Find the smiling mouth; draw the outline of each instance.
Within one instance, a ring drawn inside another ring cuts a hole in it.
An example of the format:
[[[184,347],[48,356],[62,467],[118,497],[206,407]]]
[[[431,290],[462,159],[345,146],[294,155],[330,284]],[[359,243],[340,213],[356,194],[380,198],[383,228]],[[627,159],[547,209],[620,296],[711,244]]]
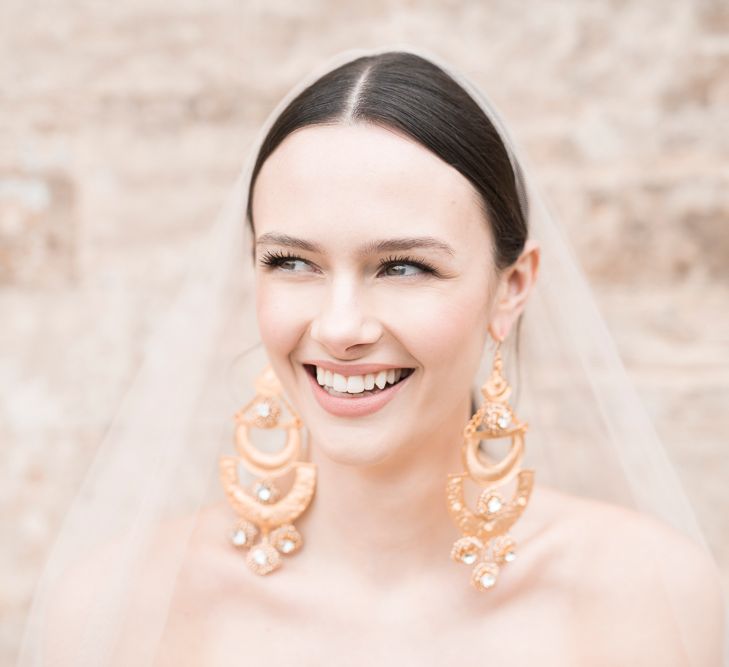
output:
[[[320,376],[317,380],[317,367],[311,364],[304,364],[304,369],[318,384],[320,389],[330,395],[340,398],[357,399],[384,393],[413,374],[414,368],[404,368],[392,369],[388,375],[387,371],[347,377],[328,372],[326,374],[320,369]],[[334,389],[335,385],[343,389],[347,386],[347,391],[341,391]]]

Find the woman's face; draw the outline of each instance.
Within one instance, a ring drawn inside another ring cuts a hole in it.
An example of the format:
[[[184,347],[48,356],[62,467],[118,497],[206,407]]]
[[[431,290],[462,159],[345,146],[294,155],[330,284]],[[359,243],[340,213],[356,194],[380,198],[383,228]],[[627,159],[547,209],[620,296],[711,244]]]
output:
[[[377,125],[308,126],[289,135],[262,166],[254,191],[253,209],[256,243],[256,302],[260,331],[271,365],[308,430],[314,446],[339,463],[370,465],[423,445],[446,424],[467,418],[470,388],[485,345],[496,280],[489,230],[470,181],[418,143]],[[390,387],[378,388],[386,378],[385,369],[412,369],[411,374]],[[335,386],[327,391],[320,383]]]

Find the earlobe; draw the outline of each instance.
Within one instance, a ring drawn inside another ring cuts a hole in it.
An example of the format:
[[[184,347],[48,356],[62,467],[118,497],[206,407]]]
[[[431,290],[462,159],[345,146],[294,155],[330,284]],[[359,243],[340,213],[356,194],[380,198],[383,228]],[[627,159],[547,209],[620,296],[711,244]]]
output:
[[[496,320],[494,320],[488,325],[487,329],[493,340],[499,342],[503,342],[505,336],[501,332],[501,330]]]

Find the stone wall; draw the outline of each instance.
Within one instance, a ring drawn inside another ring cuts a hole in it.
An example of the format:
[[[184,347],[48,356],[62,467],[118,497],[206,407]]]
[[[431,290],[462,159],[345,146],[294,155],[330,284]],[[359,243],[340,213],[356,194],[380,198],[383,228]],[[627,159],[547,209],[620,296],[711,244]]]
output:
[[[130,375],[152,317],[181,276],[184,251],[204,229],[236,175],[254,131],[286,90],[320,61],[345,48],[407,43],[431,49],[460,67],[488,91],[527,153],[589,276],[629,370],[656,422],[729,581],[727,415],[729,386],[729,13],[723,0],[374,1],[369,3],[217,0],[40,3],[4,0],[0,10],[0,429],[3,455],[0,470],[0,664],[12,663],[33,585],[47,548]]]

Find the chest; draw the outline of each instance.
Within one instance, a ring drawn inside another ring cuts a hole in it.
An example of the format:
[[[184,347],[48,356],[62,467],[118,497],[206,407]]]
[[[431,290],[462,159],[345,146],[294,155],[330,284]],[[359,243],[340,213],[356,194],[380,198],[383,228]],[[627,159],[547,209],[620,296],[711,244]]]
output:
[[[432,597],[432,604],[413,606],[403,599],[391,610],[346,599],[344,595],[329,611],[320,601],[304,610],[300,605],[282,605],[278,610],[242,602],[203,607],[187,613],[172,612],[167,626],[157,667],[228,667],[233,662],[238,665],[298,666],[349,665],[353,667],[377,665],[500,665],[517,667],[538,664],[542,667],[578,665],[578,650],[572,611],[553,599],[540,603],[534,598],[496,610],[475,609],[472,605],[441,604],[436,593]]]
[[[592,627],[594,600],[581,595],[581,572],[594,579],[594,570],[563,547],[565,535],[533,540],[504,584],[486,593],[473,590],[466,584],[467,572],[449,567],[413,578],[410,586],[398,580],[375,593],[345,569],[338,575],[318,564],[326,559],[301,560],[271,577],[256,579],[225,551],[211,560],[200,559],[188,567],[170,613],[156,667],[223,667],[265,664],[269,667],[346,665],[358,666],[449,665],[499,665],[505,667],[566,667],[601,664],[594,661],[594,638],[604,633],[604,627]],[[621,664],[619,660],[603,664]]]

